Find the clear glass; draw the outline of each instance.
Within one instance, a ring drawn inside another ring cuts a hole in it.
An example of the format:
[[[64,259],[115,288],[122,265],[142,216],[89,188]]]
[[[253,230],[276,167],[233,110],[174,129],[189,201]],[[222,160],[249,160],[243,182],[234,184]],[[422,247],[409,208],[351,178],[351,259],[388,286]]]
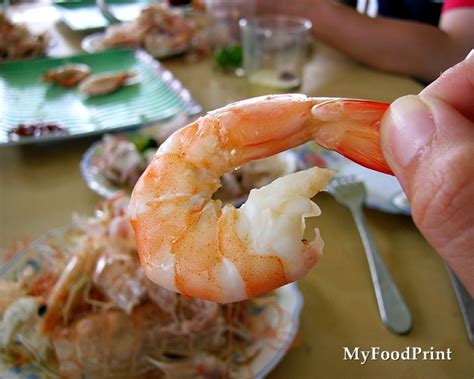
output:
[[[278,92],[287,92],[301,86],[303,67],[307,52],[310,30],[313,24],[308,20],[303,18],[275,15],[250,18],[240,20],[241,39],[243,48],[244,68],[249,84],[251,95],[255,96]]]
[[[229,46],[240,45],[239,23],[239,19],[251,17],[255,15],[256,4],[255,0],[206,0],[206,8],[212,24],[212,41],[215,47]]]

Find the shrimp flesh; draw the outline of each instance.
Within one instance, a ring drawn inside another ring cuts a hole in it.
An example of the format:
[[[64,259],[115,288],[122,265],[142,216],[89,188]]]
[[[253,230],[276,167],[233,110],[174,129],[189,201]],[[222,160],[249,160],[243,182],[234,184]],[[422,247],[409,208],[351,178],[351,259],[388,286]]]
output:
[[[325,147],[337,151],[362,164],[385,172],[389,171],[381,152],[378,139],[378,124],[388,104],[360,100],[312,98],[301,95],[273,95],[241,101],[209,113],[186,127],[177,131],[161,146],[133,190],[129,210],[141,263],[148,278],[154,282],[184,295],[222,303],[238,301],[259,295],[301,278],[317,263],[324,244],[316,228],[314,241],[303,239],[306,217],[319,216],[320,210],[310,199],[318,192],[324,189],[332,176],[332,171],[315,167],[279,178],[265,187],[251,191],[246,203],[239,210],[228,204],[222,208],[220,201],[211,198],[220,185],[220,176],[253,160],[270,156],[312,140]]]

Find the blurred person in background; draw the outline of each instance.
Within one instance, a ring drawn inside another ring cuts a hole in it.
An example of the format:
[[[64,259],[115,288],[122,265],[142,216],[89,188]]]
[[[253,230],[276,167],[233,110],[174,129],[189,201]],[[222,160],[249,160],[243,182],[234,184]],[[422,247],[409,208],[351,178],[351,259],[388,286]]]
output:
[[[440,73],[462,60],[474,46],[474,0],[398,0],[348,0],[344,3],[333,0],[257,0],[257,10],[259,14],[283,14],[304,17],[312,21],[314,35],[323,42],[328,44],[360,62],[381,70],[411,76],[425,82],[430,82],[437,78]]]

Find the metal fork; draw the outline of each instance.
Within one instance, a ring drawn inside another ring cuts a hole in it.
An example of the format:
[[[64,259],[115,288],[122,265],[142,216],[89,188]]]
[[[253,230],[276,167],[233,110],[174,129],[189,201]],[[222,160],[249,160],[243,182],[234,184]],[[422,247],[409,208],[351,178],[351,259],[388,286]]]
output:
[[[377,250],[375,245],[370,236],[365,221],[363,214],[362,206],[365,200],[366,192],[364,184],[355,177],[351,176],[334,178],[328,188],[329,192],[333,195],[338,202],[350,209],[361,237],[367,257],[376,297],[379,309],[380,316],[385,326],[391,331],[398,334],[405,334],[410,330],[412,323],[412,318],[409,310],[398,289]]]

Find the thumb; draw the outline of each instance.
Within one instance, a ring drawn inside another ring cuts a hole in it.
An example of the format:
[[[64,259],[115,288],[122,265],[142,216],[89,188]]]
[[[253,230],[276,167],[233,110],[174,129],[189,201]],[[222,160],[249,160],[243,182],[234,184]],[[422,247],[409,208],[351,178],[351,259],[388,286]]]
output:
[[[384,116],[381,125],[381,143],[385,158],[402,185],[411,204],[412,214],[415,223],[427,240],[447,262],[463,282],[470,293],[474,295],[474,124],[447,103],[437,98],[425,95],[403,97],[394,102]]]

